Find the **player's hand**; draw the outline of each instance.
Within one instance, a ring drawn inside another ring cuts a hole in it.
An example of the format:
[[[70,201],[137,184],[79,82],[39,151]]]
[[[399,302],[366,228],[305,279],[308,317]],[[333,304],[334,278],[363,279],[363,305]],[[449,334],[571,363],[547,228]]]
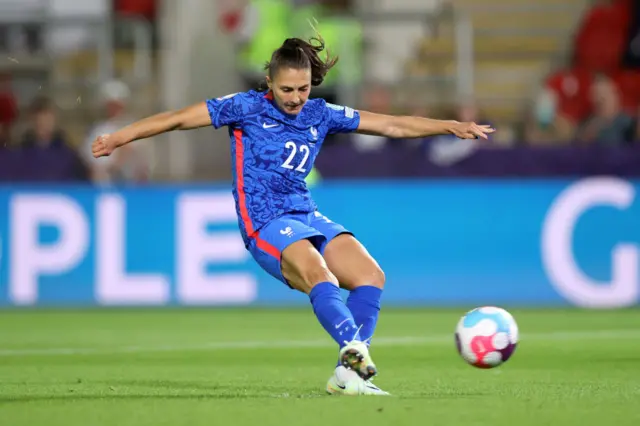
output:
[[[94,158],[105,157],[111,155],[115,149],[122,145],[117,139],[114,135],[107,134],[98,136],[92,144],[92,153]]]
[[[455,124],[451,127],[450,132],[457,137],[463,139],[476,139],[480,138],[484,139],[488,139],[488,134],[495,132],[495,129],[488,125],[479,125],[475,123],[471,122],[460,122]]]

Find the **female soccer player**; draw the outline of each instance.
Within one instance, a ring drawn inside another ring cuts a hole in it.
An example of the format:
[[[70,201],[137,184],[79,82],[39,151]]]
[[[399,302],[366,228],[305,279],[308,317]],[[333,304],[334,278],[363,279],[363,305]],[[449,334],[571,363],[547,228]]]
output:
[[[229,130],[233,168],[233,189],[240,231],[246,247],[261,267],[274,277],[292,288],[308,295],[315,314],[323,327],[339,345],[339,363],[327,384],[327,392],[342,394],[389,395],[370,382],[377,371],[369,352],[369,345],[377,323],[385,277],[378,264],[351,233],[319,212],[305,184],[305,178],[311,170],[326,135],[341,132],[358,132],[396,138],[419,138],[440,134],[451,134],[464,139],[485,138],[495,130],[488,126],[416,117],[382,115],[327,103],[321,99],[308,99],[312,86],[319,86],[338,58],[327,57],[325,62],[318,56],[324,49],[323,39],[319,36],[307,42],[296,38],[287,39],[273,54],[265,68],[269,90],[265,93],[251,90],[201,102],[183,109],[161,113],[136,122],[112,134],[98,137],[91,147],[94,157],[108,156],[116,149],[134,141],[174,130],[185,130],[208,126],[216,128],[227,126]],[[351,292],[345,305],[340,294],[340,287]]]

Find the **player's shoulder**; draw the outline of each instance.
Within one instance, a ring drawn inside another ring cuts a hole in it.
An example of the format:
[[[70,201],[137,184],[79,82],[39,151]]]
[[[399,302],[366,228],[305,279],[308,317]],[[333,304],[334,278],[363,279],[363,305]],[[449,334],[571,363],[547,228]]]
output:
[[[308,104],[312,107],[310,109],[320,112],[325,113],[337,112],[344,113],[349,116],[353,116],[355,112],[353,108],[346,106],[335,104],[328,102],[324,99],[320,98],[315,98],[308,100]]]
[[[356,110],[354,108],[347,106],[340,105],[329,103],[325,105],[330,109],[335,111],[342,112],[348,117],[352,118],[354,115]]]
[[[308,100],[307,103],[311,108],[309,109],[312,109],[320,111],[326,111],[332,104],[328,103],[325,99],[321,98],[314,98]]]
[[[331,103],[324,100],[322,100],[324,105],[322,105],[323,109],[329,113],[338,114],[343,115],[348,118],[354,118],[357,111],[353,108],[348,106]]]
[[[233,93],[217,98],[214,102],[218,107],[222,107],[224,105],[228,105],[230,109],[236,117],[242,117],[244,121],[251,117],[258,116],[264,113],[265,109],[269,107],[265,103],[265,94],[254,90]]]
[[[247,91],[237,92],[232,93],[216,98],[217,101],[221,101],[232,100],[236,102],[251,104],[252,103],[257,103],[263,96],[265,96],[254,90]]]

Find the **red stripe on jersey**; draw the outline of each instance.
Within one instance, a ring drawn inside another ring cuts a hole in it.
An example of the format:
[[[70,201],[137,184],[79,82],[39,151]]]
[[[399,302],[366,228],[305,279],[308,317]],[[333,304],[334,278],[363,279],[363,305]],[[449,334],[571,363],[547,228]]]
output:
[[[275,258],[280,260],[281,254],[279,250],[268,242],[260,238],[260,232],[258,231],[255,236],[256,243],[258,248]]]
[[[244,160],[243,156],[244,152],[243,141],[243,133],[241,129],[234,129],[235,143],[235,160],[236,182],[238,195],[238,199],[241,218],[248,236],[252,236],[254,232],[253,227],[246,204],[246,196],[244,190],[244,179],[243,170]]]
[[[264,97],[264,98],[269,100],[273,100],[273,93],[269,90]]]

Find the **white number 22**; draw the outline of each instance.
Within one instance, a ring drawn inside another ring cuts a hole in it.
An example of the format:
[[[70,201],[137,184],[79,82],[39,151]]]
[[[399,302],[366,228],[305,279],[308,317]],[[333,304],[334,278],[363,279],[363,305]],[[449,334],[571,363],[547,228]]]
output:
[[[295,157],[297,153],[298,149],[297,145],[293,141],[289,141],[285,143],[285,148],[291,150],[291,152],[286,160],[281,166],[288,169],[294,169],[294,167],[291,163]],[[298,150],[304,154],[303,158],[299,165],[294,170],[303,173],[307,171],[303,167],[306,163],[310,154],[310,148],[306,145],[301,145]]]

